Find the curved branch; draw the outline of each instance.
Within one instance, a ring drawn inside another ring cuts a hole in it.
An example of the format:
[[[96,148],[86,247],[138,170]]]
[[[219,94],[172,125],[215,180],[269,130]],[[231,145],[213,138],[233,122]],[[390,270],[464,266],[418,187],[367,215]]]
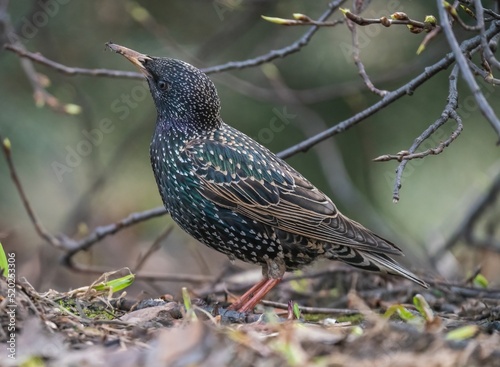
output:
[[[312,37],[321,27],[317,25],[313,25],[302,37],[292,44],[279,50],[273,50],[268,53],[255,58],[243,61],[234,62],[230,62],[220,65],[203,69],[201,70],[207,74],[214,73],[235,69],[240,69],[259,65],[273,60],[278,58],[282,58],[288,55],[299,51],[308,44]],[[318,18],[317,22],[322,22],[328,19],[333,13],[345,0],[334,0],[329,5],[327,10]]]
[[[403,96],[407,94],[411,95],[419,86],[439,72],[448,68],[455,60],[455,55],[453,52],[448,54],[438,62],[427,68],[419,75],[403,86],[385,96],[383,99],[350,118],[339,123],[325,131],[309,138],[278,153],[278,156],[283,159],[291,156],[299,152],[304,152],[308,150],[313,146],[333,136],[350,128],[366,118],[374,114]],[[464,51],[470,51],[478,46],[481,41],[479,35],[474,38],[464,41],[459,48]],[[500,21],[492,23],[486,34],[487,40],[500,33]]]
[[[295,42],[283,48],[277,50],[273,50],[263,55],[248,60],[231,62],[202,69],[201,70],[207,74],[215,73],[235,69],[241,69],[256,66],[273,60],[277,58],[282,58],[296,52],[300,51],[303,47],[307,45],[313,36],[321,27],[317,25],[313,25],[304,35]],[[143,74],[136,72],[125,72],[116,70],[102,69],[90,69],[75,67],[70,67],[53,61],[39,54],[28,52],[18,47],[11,45],[5,45],[4,47],[22,57],[28,58],[36,62],[53,68],[58,71],[67,75],[80,75],[130,78],[137,79],[143,79]],[[322,22],[329,18],[333,13],[345,0],[335,0],[330,3],[328,9],[319,17],[318,22]]]
[[[137,72],[132,72],[104,69],[92,69],[76,67],[70,67],[47,58],[39,53],[34,53],[27,51],[22,47],[11,44],[5,44],[4,48],[15,53],[20,57],[29,59],[43,65],[50,67],[63,74],[71,76],[79,75],[94,76],[102,76],[119,78],[123,78],[144,79],[143,75]]]
[[[455,65],[450,76],[448,102],[439,119],[437,120],[423,132],[420,136],[416,138],[409,150],[409,154],[403,157],[402,161],[398,166],[396,170],[396,178],[393,193],[393,202],[399,202],[399,191],[402,186],[401,182],[404,169],[410,160],[416,158],[422,158],[430,154],[439,154],[456,139],[463,129],[463,124],[461,119],[456,110],[458,107],[458,93],[457,89],[458,65]],[[415,154],[420,145],[450,119],[452,119],[456,121],[457,126],[450,136],[436,148],[421,153]]]
[[[468,66],[467,60],[464,54],[464,49],[459,44],[451,28],[451,26],[441,0],[436,0],[441,21],[441,25],[451,48],[454,56],[460,68],[461,74],[472,93],[477,103],[480,110],[493,127],[499,137],[499,140],[497,144],[500,144],[500,121],[493,110],[491,106],[487,101]],[[480,43],[489,38],[487,36],[488,32],[482,33],[474,39],[479,38]],[[493,23],[491,28],[498,25],[498,21]]]
[[[483,49],[483,53],[488,63],[492,65],[498,69],[500,69],[500,63],[494,56],[488,44],[485,34],[485,29],[484,10],[482,5],[481,0],[474,0],[474,3],[477,16],[477,25],[479,28],[482,39],[481,45]]]

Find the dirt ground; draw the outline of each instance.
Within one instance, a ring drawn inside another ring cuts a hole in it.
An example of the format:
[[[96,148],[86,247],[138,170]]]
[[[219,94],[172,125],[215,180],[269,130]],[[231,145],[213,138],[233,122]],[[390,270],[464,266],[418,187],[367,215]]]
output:
[[[468,284],[452,284],[437,280],[430,282],[430,289],[426,290],[398,279],[381,277],[343,267],[335,267],[320,272],[300,273],[289,276],[267,297],[268,301],[251,314],[243,314],[225,309],[234,289],[238,293],[247,285],[220,283],[189,290],[190,296],[182,300],[173,300],[168,295],[156,300],[131,300],[123,293],[110,294],[108,290],[92,286],[65,293],[50,291],[41,295],[25,281],[18,281],[15,290],[15,313],[9,305],[12,286],[3,279],[0,283],[0,311],[2,347],[0,365],[7,366],[327,366],[500,366],[500,290],[479,288]],[[13,340],[9,327],[16,323]]]

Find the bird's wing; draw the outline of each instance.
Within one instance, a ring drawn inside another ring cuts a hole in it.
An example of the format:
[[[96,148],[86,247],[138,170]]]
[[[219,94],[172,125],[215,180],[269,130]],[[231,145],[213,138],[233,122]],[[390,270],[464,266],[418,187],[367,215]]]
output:
[[[391,243],[381,238],[358,223],[347,218],[340,213],[331,200],[289,165],[262,146],[255,148],[255,142],[244,136],[244,141],[240,136],[237,146],[228,144],[224,141],[205,140],[193,142],[187,146],[185,151],[194,163],[195,174],[200,181],[199,192],[207,199],[222,207],[229,208],[249,218],[284,231],[320,241],[348,246],[361,250],[400,255],[402,251]]]

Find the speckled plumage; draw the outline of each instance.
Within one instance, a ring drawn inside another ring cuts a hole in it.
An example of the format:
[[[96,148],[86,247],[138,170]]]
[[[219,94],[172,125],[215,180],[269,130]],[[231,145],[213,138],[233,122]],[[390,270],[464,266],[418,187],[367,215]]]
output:
[[[246,135],[223,122],[220,117],[220,102],[214,85],[206,75],[196,68],[182,61],[139,54],[128,55],[116,46],[115,50],[136,64],[145,74],[157,109],[158,117],[150,149],[151,163],[162,199],[173,220],[189,234],[206,245],[229,256],[262,266],[264,277],[280,279],[286,271],[300,268],[321,257],[337,260],[368,270],[393,274],[405,277],[423,286],[426,284],[387,255],[402,255],[399,248],[341,214],[330,199],[293,168],[270,151]]]

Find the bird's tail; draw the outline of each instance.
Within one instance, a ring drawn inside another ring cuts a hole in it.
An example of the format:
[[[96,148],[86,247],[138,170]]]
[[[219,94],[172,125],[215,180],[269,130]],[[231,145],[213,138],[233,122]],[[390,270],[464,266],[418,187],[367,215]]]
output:
[[[347,246],[342,246],[341,250],[338,246],[334,252],[331,251],[327,252],[327,256],[332,259],[341,261],[358,268],[360,268],[368,271],[385,273],[400,276],[410,280],[420,285],[425,288],[428,288],[428,285],[414,274],[400,265],[394,260],[388,256],[382,253],[361,251]]]

